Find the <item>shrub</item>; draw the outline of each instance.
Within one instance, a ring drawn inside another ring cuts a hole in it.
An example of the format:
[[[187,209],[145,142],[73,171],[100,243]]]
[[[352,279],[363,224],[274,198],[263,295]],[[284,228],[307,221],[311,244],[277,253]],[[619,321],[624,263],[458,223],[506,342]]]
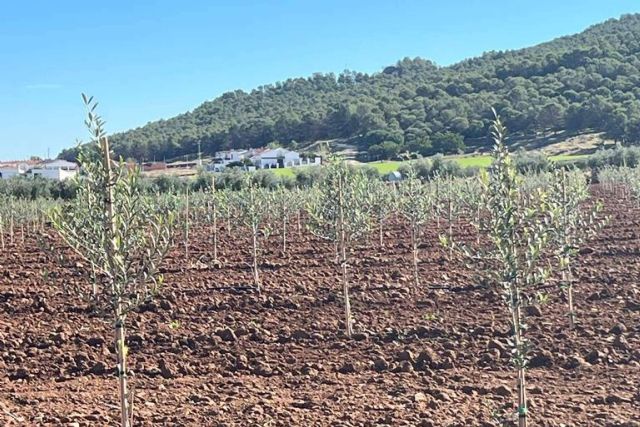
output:
[[[521,173],[535,173],[547,171],[551,168],[551,162],[545,154],[539,151],[526,151],[522,149],[514,155],[514,162],[516,170]]]

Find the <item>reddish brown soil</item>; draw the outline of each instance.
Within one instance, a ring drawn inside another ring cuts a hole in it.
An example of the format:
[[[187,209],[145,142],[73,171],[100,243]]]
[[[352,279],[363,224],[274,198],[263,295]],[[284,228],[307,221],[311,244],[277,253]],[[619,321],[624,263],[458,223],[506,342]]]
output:
[[[462,426],[495,425],[491,414],[514,402],[514,376],[509,364],[508,326],[501,298],[480,286],[473,273],[457,261],[449,262],[437,245],[433,226],[421,251],[422,287],[412,285],[409,243],[399,224],[387,233],[383,249],[372,240],[352,254],[352,296],[357,335],[350,341],[341,333],[342,311],[337,271],[331,245],[304,234],[300,237],[293,231],[289,257],[280,256],[278,235],[271,237],[262,266],[263,296],[236,288],[250,284],[249,247],[245,239],[229,239],[223,229],[221,251],[225,263],[222,269],[187,265],[178,246],[166,264],[166,286],[160,298],[128,319],[131,383],[135,388],[136,426]],[[574,334],[567,329],[566,306],[559,292],[552,288],[549,302],[528,320],[535,364],[528,372],[531,426],[640,426],[640,211],[621,201],[609,199],[607,204],[612,223],[581,254],[576,291],[579,326]],[[90,312],[79,298],[64,294],[63,283],[87,282],[73,260],[67,269],[38,247],[35,236],[28,235],[25,244],[17,243],[0,255],[0,424],[5,425],[117,425],[118,405],[111,322]],[[208,230],[192,229],[194,259],[210,251]]]

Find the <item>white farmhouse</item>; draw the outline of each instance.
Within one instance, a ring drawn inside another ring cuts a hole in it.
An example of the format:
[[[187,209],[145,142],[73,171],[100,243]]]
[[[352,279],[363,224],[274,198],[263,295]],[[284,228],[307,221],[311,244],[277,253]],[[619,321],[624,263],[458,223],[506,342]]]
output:
[[[294,151],[288,150],[284,148],[275,148],[273,149],[264,149],[256,150],[251,158],[251,160],[257,168],[261,169],[268,168],[278,168],[299,166],[303,164],[300,154]]]
[[[27,175],[35,177],[36,176],[40,176],[44,178],[61,181],[74,177],[78,172],[78,165],[72,162],[58,159],[59,160],[52,160],[43,162],[31,168],[27,173]]]
[[[258,148],[249,150],[231,150],[216,152],[212,163],[208,166],[208,170],[215,172],[220,172],[226,168],[230,163],[243,162],[250,162],[254,166],[245,166],[245,170],[294,167],[310,165],[317,165],[321,164],[321,157],[309,158],[302,158],[298,152],[293,151],[283,148]]]
[[[228,150],[216,152],[213,161],[209,166],[208,169],[215,172],[219,172],[223,170],[230,163],[236,162],[240,162],[250,157],[251,153],[247,150]]]

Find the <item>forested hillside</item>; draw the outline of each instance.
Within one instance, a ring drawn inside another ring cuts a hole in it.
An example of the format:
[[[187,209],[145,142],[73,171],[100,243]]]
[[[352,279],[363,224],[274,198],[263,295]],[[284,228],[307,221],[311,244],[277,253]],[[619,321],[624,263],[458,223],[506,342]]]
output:
[[[285,146],[296,146],[304,142],[339,138],[348,139],[370,153],[372,158],[390,158],[406,150],[428,154],[457,151],[464,147],[463,139],[485,135],[492,105],[502,114],[511,132],[527,133],[555,129],[604,131],[613,138],[631,143],[640,141],[640,15],[627,15],[591,27],[582,33],[517,51],[491,52],[444,68],[424,59],[405,59],[372,75],[349,71],[339,74],[317,74],[307,78],[297,78],[257,88],[249,93],[238,90],[204,103],[192,111],[167,120],[160,120],[112,137],[116,154],[137,159],[168,158],[197,152],[198,142],[206,155],[225,148],[256,147],[276,141]],[[61,157],[74,157],[75,149],[62,152]]]

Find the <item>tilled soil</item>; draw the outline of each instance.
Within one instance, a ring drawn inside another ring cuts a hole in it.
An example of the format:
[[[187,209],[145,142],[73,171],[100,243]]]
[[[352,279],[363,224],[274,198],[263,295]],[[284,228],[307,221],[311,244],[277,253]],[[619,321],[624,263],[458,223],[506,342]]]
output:
[[[184,259],[182,245],[176,245],[165,265],[165,287],[160,297],[129,317],[127,325],[131,382],[135,395],[135,426],[497,426],[497,419],[515,404],[515,376],[510,364],[509,327],[502,297],[482,284],[472,268],[437,246],[437,224],[430,225],[420,251],[421,285],[413,283],[409,236],[398,220],[384,234],[384,246],[380,247],[375,234],[351,253],[350,276],[356,335],[350,340],[344,336],[339,278],[333,246],[291,226],[288,255],[282,256],[278,234],[270,237],[260,263],[264,289],[261,295],[251,291],[250,246],[242,230],[220,228],[221,269],[210,263],[211,237],[208,226],[193,227],[190,262]],[[576,331],[569,331],[563,294],[553,286],[540,291],[549,293],[547,302],[529,309],[528,325],[533,357],[528,374],[531,426],[640,426],[640,210],[630,203],[608,197],[605,204],[611,223],[580,252],[575,292],[578,321]],[[58,241],[46,252],[39,243],[42,237],[27,233],[24,245],[19,238],[0,255],[0,418],[2,425],[39,425],[92,426],[117,425],[119,415],[112,319],[97,313],[79,297],[64,291],[73,284],[89,285],[82,264]],[[455,226],[459,238],[474,238],[469,227]]]

